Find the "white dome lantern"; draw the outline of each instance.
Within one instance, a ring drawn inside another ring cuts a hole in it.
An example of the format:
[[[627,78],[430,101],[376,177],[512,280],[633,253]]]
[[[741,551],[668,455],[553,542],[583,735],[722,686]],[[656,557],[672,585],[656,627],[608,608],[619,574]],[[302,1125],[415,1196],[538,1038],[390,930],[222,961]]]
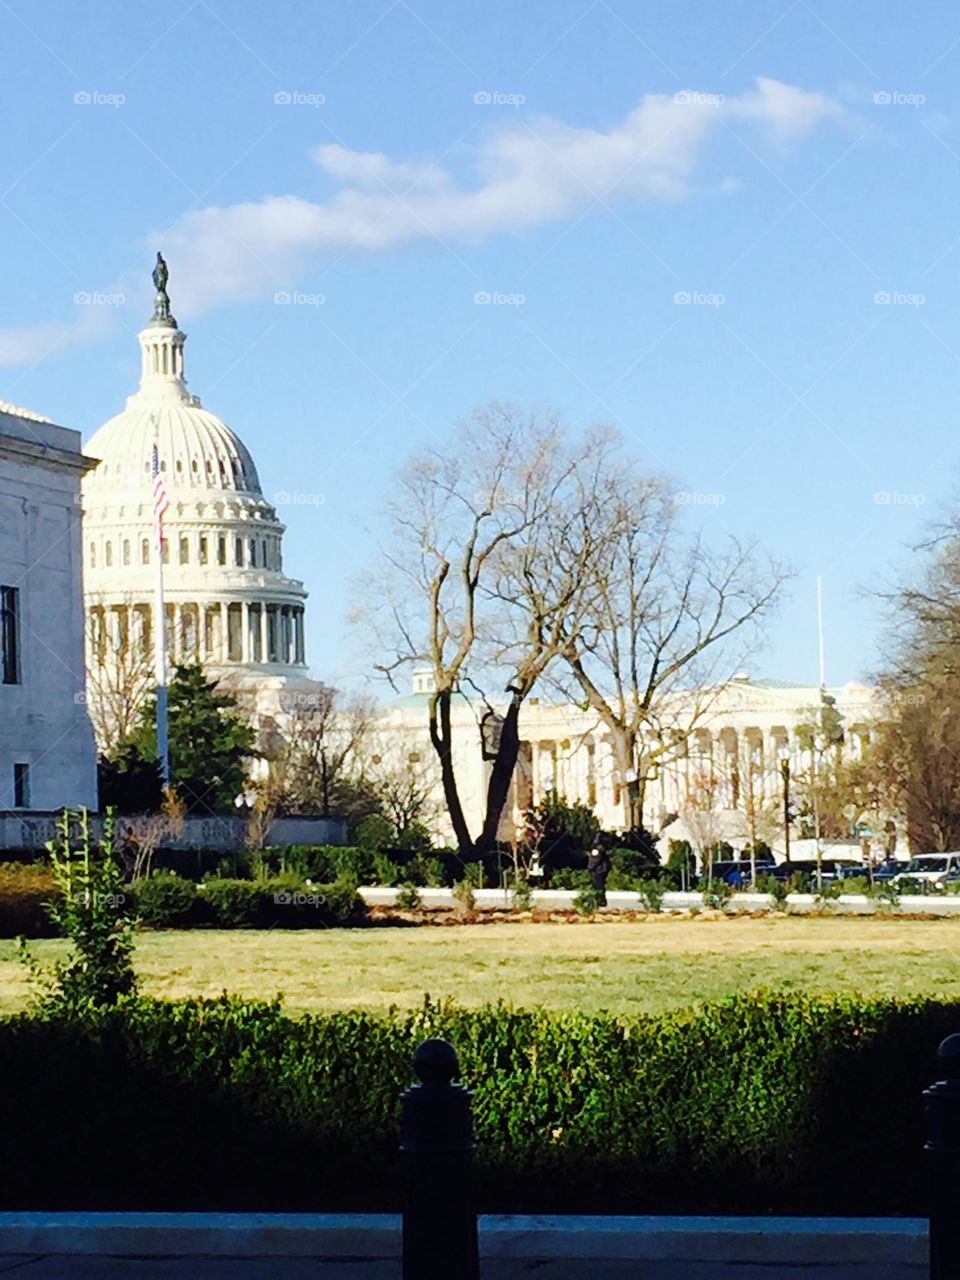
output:
[[[141,382],[123,411],[101,426],[84,450],[100,463],[83,481],[84,581],[88,626],[88,663],[93,673],[118,655],[151,648],[154,629],[152,615],[156,574],[152,465],[154,447],[170,503],[164,518],[163,570],[168,657],[173,661],[197,661],[238,688],[301,682],[306,675],[303,584],[282,572],[282,524],[262,493],[254,460],[235,432],[188,391],[184,371],[185,336],[170,313],[165,266],[158,254],[158,292],[153,318],[138,336],[141,349]]]

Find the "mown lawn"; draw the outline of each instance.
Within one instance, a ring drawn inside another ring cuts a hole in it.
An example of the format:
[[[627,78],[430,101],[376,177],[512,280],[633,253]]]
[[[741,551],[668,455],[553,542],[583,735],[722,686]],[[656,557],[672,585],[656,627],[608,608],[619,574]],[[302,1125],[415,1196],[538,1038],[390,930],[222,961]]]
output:
[[[217,996],[224,990],[250,998],[270,998],[281,992],[290,1010],[406,1007],[419,1003],[425,993],[471,1006],[501,999],[517,1004],[626,1013],[657,1012],[759,987],[816,992],[842,991],[889,996],[929,995],[960,1000],[960,920],[908,921],[892,919],[684,919],[660,917],[632,923],[554,923],[271,932],[202,930],[143,933],[137,938],[136,963],[147,994],[170,998],[189,995]],[[0,941],[0,1011],[21,1007],[28,996],[28,982],[10,940]],[[65,950],[61,941],[38,941],[30,944],[39,961],[48,962]]]

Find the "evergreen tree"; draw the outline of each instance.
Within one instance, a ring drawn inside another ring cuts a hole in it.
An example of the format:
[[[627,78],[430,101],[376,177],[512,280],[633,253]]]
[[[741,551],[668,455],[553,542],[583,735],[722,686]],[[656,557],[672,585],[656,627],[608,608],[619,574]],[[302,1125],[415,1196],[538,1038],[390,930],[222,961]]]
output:
[[[171,783],[191,814],[233,811],[236,797],[243,792],[245,781],[245,763],[252,754],[255,732],[240,711],[236,701],[230,694],[218,692],[215,681],[208,679],[197,664],[176,667],[168,688],[170,769]],[[145,704],[135,743],[141,755],[148,759],[156,758],[156,721],[155,698],[150,698]]]

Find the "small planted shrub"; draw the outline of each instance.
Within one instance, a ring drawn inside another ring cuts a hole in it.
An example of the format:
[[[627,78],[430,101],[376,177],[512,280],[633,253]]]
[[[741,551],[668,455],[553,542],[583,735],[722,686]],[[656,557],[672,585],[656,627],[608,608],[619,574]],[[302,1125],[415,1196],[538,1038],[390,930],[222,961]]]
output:
[[[768,894],[771,899],[771,904],[775,910],[785,910],[790,890],[790,886],[786,881],[769,874],[757,876],[757,888],[759,892]]]
[[[662,909],[665,892],[665,887],[662,881],[654,879],[641,879],[636,886],[642,905],[650,912],[659,913]]]
[[[159,871],[129,887],[136,915],[142,923],[159,928],[172,928],[189,923],[197,918],[197,885],[169,871]]]
[[[574,899],[574,908],[577,914],[586,917],[594,915],[602,906],[601,894],[591,883],[578,890]]]
[[[733,896],[732,886],[725,880],[715,878],[707,881],[702,891],[701,898],[704,906],[709,909],[726,910]]]
[[[99,846],[92,837],[86,808],[77,813],[65,811],[58,825],[58,837],[46,843],[57,892],[48,909],[53,922],[72,945],[68,959],[58,960],[46,974],[34,959],[22,938],[18,939],[20,957],[37,985],[41,1007],[52,1013],[72,1016],[112,1004],[138,990],[131,956],[134,946],[131,910],[114,847],[114,814],[107,811]]]
[[[443,863],[440,859],[419,852],[408,864],[406,868],[408,879],[414,884],[426,887],[443,887],[446,883]]]
[[[422,903],[420,892],[416,885],[408,881],[402,884],[398,890],[396,902],[397,907],[403,910],[415,911],[421,907]]]
[[[527,911],[531,909],[533,902],[533,890],[529,880],[523,876],[519,876],[512,887],[511,901],[513,909],[520,911]]]
[[[472,912],[476,906],[474,886],[467,878],[459,881],[453,886],[452,893],[454,899],[460,909],[465,912]]]

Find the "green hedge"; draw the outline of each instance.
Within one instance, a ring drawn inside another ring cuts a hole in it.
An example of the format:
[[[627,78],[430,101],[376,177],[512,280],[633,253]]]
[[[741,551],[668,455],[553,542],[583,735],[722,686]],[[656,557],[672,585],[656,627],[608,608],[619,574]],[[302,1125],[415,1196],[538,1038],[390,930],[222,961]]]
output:
[[[459,1051],[463,1077],[473,1088],[480,1157],[482,1208],[491,1211],[886,1214],[923,1212],[921,1089],[932,1080],[939,1039],[960,1026],[960,1005],[756,995],[727,1000],[697,1012],[633,1019],[490,1008],[472,1011],[430,1005],[415,1014],[381,1017],[357,1012],[288,1019],[277,1006],[228,1000],[167,1003],[137,999],[84,1025],[66,1025],[20,1016],[0,1023],[0,1207],[5,1209],[392,1210],[399,1205],[397,1146],[398,1090],[411,1080],[412,1049],[425,1035],[445,1035]]]
[[[366,909],[352,882],[342,880],[327,884],[307,884],[294,876],[278,876],[262,881],[212,877],[199,885],[166,872],[161,872],[130,887],[135,912],[148,926],[176,928],[191,924],[217,927],[304,928],[363,923],[366,917]]]

